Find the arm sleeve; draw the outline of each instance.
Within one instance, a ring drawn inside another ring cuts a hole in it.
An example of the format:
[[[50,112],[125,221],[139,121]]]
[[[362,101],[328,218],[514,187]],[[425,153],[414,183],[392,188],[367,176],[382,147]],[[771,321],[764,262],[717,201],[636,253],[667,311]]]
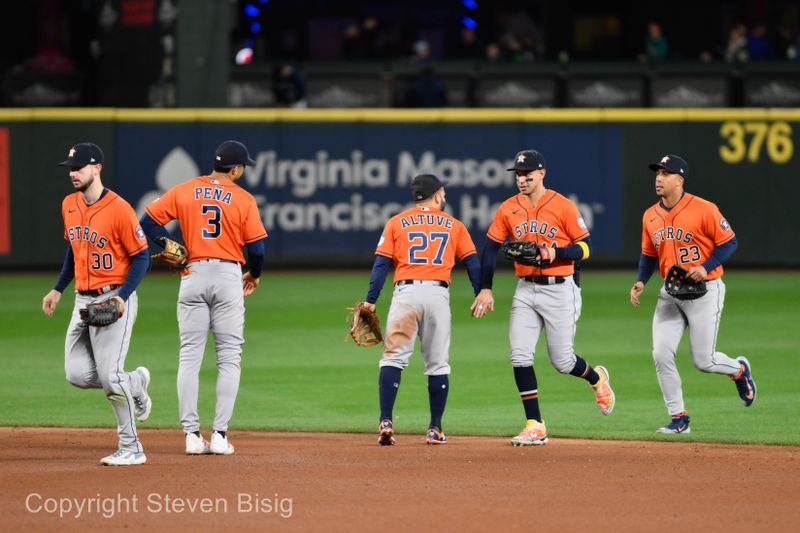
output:
[[[74,278],[74,253],[71,246],[68,243],[63,265],[58,279],[54,287],[55,290],[62,293]]]
[[[150,262],[149,251],[146,249],[131,257],[131,264],[123,284],[118,294],[119,297],[126,301],[130,295],[136,288],[143,278],[149,266]]]
[[[477,254],[471,254],[462,261],[467,269],[468,275],[474,291],[475,295],[479,294],[481,287],[481,264],[478,258]]]
[[[556,258],[575,261],[579,261],[589,257],[591,253],[591,240],[588,236],[579,242],[585,243],[586,249],[585,252],[584,247],[577,243],[561,248],[556,248]]]
[[[646,284],[655,270],[658,261],[657,257],[650,256],[643,253],[640,255],[638,268],[637,281],[641,281],[642,283]]]
[[[369,289],[366,299],[367,303],[375,304],[378,299],[393,260],[381,255],[376,255],[375,260],[371,274]]]
[[[261,276],[265,258],[265,244],[266,238],[250,243],[246,245],[248,257],[248,270],[253,278],[258,278]]]
[[[733,253],[738,247],[738,240],[734,237],[723,244],[716,247],[711,255],[702,265],[707,270],[705,271],[710,272],[725,262]]]
[[[149,214],[144,213],[139,221],[143,231],[150,240],[159,247],[163,249],[164,245],[161,239],[164,238],[170,238],[170,234],[163,225],[158,224]]]
[[[481,259],[481,274],[480,289],[492,289],[493,277],[496,265],[496,257],[502,243],[497,242],[490,238],[487,241],[482,252]]]

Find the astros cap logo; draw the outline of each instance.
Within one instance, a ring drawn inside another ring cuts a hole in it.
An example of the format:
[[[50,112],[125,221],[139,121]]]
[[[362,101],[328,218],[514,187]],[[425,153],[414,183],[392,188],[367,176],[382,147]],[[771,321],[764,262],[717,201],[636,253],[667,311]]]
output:
[[[520,154],[517,159],[517,162],[524,162],[526,160],[526,156],[524,154]]]
[[[74,147],[70,149],[68,157],[71,158],[75,156],[76,151]]]
[[[664,156],[661,160],[660,162],[663,164],[663,163],[667,163],[669,161],[669,157],[668,156]]]

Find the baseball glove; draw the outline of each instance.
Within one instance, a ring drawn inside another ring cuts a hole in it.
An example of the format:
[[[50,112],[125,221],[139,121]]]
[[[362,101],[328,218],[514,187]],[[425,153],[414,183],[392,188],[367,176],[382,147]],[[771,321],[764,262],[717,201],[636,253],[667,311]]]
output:
[[[150,257],[152,261],[164,264],[174,270],[181,270],[185,267],[188,260],[188,252],[185,246],[169,238],[161,237],[159,240],[163,243],[164,247],[163,251]]]
[[[375,312],[368,309],[363,306],[363,302],[357,302],[353,308],[347,308],[348,313],[348,322],[350,325],[350,335],[357,345],[366,347],[375,345],[383,341],[380,325],[379,318]]]
[[[91,326],[101,327],[109,325],[117,321],[120,316],[120,301],[115,297],[98,302],[89,304],[85,307],[79,310],[79,313],[84,325]]]
[[[528,241],[510,241],[503,244],[503,253],[507,259],[527,266],[544,267],[549,265],[553,259],[550,255],[550,249],[546,247],[538,245],[537,243]]]
[[[673,265],[668,272],[665,281],[665,289],[668,294],[680,300],[692,300],[704,296],[707,292],[705,281],[696,282],[686,278],[687,270],[677,265]]]

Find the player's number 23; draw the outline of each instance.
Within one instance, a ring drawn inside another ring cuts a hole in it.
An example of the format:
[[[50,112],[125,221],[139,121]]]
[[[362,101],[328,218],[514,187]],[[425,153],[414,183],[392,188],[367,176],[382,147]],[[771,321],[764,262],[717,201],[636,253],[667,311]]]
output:
[[[730,121],[722,124],[720,128],[720,136],[727,142],[719,148],[720,157],[725,163],[734,164],[742,162],[746,157],[749,162],[758,162],[762,151],[762,147],[766,146],[766,154],[772,162],[780,164],[786,163],[792,158],[794,149],[792,135],[792,126],[786,122],[780,121],[771,123],[765,122],[746,122]]]

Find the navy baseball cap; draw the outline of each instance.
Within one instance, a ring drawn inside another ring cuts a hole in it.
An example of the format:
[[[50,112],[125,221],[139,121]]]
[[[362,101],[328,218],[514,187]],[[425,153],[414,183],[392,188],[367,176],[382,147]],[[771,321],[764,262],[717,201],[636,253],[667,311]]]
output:
[[[67,166],[71,167],[82,168],[87,165],[102,164],[104,160],[104,155],[100,147],[92,143],[85,142],[74,145],[69,151],[68,158],[57,165],[61,166]]]
[[[688,176],[689,169],[688,164],[684,159],[679,156],[672,154],[664,155],[659,162],[650,164],[648,169],[655,171],[662,169],[666,170],[671,173],[679,174],[686,179]]]
[[[233,140],[228,140],[219,145],[215,152],[214,161],[214,165],[223,168],[232,168],[241,165],[250,166],[254,166],[256,163],[250,156],[246,146],[240,142]]]
[[[412,180],[410,187],[413,198],[418,201],[426,199],[432,196],[441,188],[446,185],[447,181],[439,178],[437,176],[430,174],[423,174],[415,176]]]
[[[531,149],[527,150],[523,150],[517,153],[515,157],[514,165],[506,170],[520,170],[531,171],[545,168],[545,160],[542,154],[535,150]]]

